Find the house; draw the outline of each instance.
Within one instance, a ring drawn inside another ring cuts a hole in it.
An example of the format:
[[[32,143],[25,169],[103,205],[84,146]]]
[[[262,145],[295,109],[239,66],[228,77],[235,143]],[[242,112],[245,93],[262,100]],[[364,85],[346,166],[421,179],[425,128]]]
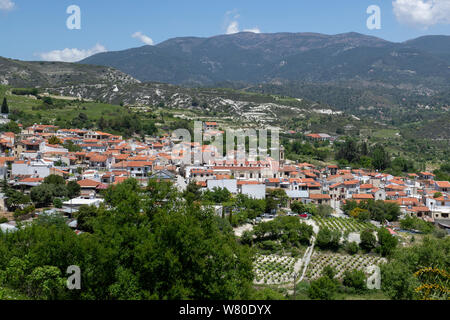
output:
[[[266,195],[266,186],[263,184],[255,184],[251,183],[253,184],[241,184],[241,193],[248,196],[249,198],[256,199],[265,199]],[[239,184],[240,180],[238,183]]]
[[[96,196],[98,189],[96,188],[102,185],[101,181],[97,181],[89,179],[85,179],[83,180],[77,181],[81,188],[80,197],[90,199],[88,198],[93,198]]]
[[[161,181],[172,182],[176,180],[176,175],[168,170],[164,169],[160,170],[158,170],[152,173],[149,177],[149,179],[154,179],[158,181]]]
[[[205,131],[210,130],[215,130],[219,128],[218,124],[216,123],[218,122],[204,122],[203,124],[203,128]]]
[[[327,174],[332,175],[336,175],[338,170],[338,166],[336,165],[330,165],[326,167],[326,170]]]
[[[52,162],[48,162],[44,160],[40,159],[38,160],[30,161],[18,160],[12,163],[11,170],[11,174],[14,178],[14,176],[31,176],[40,178],[44,178],[50,175],[50,169],[52,166]]]
[[[374,196],[371,194],[352,194],[352,200],[355,200],[359,202],[359,201],[374,200]]]
[[[309,198],[309,194],[307,191],[295,190],[286,190],[286,194],[289,198],[289,206],[294,202],[300,201],[301,202],[306,203],[308,198]]]
[[[208,190],[213,191],[215,187],[216,188],[223,189],[227,189],[230,193],[234,194],[238,194],[237,181],[236,179],[225,179],[223,180],[208,180],[206,181]]]
[[[151,173],[153,165],[153,161],[121,161],[123,162],[116,163],[112,165],[112,169],[113,171],[118,170],[123,171],[125,170],[129,172],[130,176],[130,177],[137,178],[148,178],[148,177]]]
[[[309,199],[311,203],[318,205],[322,204],[325,205],[330,205],[331,203],[331,198],[329,194],[309,194]]]
[[[425,201],[426,203],[426,207],[431,210],[432,215],[434,219],[449,219],[450,217],[450,198],[448,194],[446,194],[442,196],[437,198],[430,197],[426,197]]]
[[[419,179],[424,180],[430,180],[434,179],[435,175],[433,173],[427,172],[420,172],[419,175]]]
[[[89,159],[89,167],[99,169],[97,170],[106,169],[112,164],[113,158],[109,158],[108,156],[99,154],[93,154]]]
[[[71,213],[77,212],[81,206],[85,205],[90,206],[94,206],[99,207],[102,202],[103,204],[104,200],[105,199],[92,198],[88,199],[82,197],[76,198],[63,202],[63,207],[64,205],[63,211],[71,215]]]
[[[315,133],[311,134],[308,134],[305,136],[311,140],[316,141],[330,141],[332,137],[330,135],[323,133]]]
[[[440,192],[449,192],[450,190],[450,182],[448,181],[435,181],[435,189]]]

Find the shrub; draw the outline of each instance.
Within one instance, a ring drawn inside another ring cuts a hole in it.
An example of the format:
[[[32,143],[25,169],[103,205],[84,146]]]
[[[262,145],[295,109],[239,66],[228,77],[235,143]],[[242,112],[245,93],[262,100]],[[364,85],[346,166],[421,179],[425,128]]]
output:
[[[365,274],[362,270],[354,270],[350,271],[350,270],[345,271],[343,281],[344,286],[355,289],[358,292],[362,292],[366,290],[367,289],[366,284],[366,279]]]
[[[376,243],[376,239],[371,230],[363,230],[360,235],[361,239],[360,247],[365,250],[369,252],[374,248],[375,248]]]
[[[310,299],[317,300],[334,300],[336,295],[338,286],[337,285],[337,281],[333,280],[326,276],[323,276],[316,280],[311,282],[310,286],[308,290],[308,295]]]
[[[348,242],[345,248],[346,252],[352,255],[358,253],[359,249],[359,245],[355,242]]]

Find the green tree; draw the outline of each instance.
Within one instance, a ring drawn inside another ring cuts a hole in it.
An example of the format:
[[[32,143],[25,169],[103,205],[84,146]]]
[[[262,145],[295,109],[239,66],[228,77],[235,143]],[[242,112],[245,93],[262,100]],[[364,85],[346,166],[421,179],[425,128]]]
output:
[[[66,281],[61,275],[61,271],[57,267],[51,266],[36,267],[31,274],[27,278],[27,284],[29,295],[33,298],[37,299],[50,300],[62,299],[65,289]]]
[[[43,207],[48,206],[53,203],[54,193],[54,189],[55,191],[54,185],[46,184],[42,184],[39,186],[33,187],[31,190],[30,194],[31,200],[35,203],[37,207]]]
[[[44,179],[44,183],[46,184],[61,185],[65,185],[65,181],[63,177],[58,175],[49,175]]]
[[[342,235],[341,231],[335,230],[330,230],[329,228],[325,227],[320,229],[317,235],[316,243],[319,248],[324,249],[337,250],[339,247],[340,239]]]
[[[360,156],[356,141],[354,139],[348,138],[347,138],[345,142],[341,145],[340,145],[336,155],[336,159],[339,160],[344,160],[348,161],[348,163],[358,162]]]
[[[328,217],[333,213],[333,209],[331,206],[323,204],[319,204],[317,207],[317,210],[316,215],[317,215],[321,217]]]
[[[414,290],[419,286],[419,282],[414,277],[412,273],[408,272],[406,268],[400,263],[394,261],[394,262],[381,266],[381,288],[391,299],[398,300],[409,300],[415,298],[415,294]]]
[[[113,299],[122,300],[138,300],[142,299],[142,295],[139,284],[139,278],[130,271],[122,267],[119,267],[116,272],[116,282],[109,287],[110,294]]]
[[[363,230],[360,234],[361,244],[360,242],[360,247],[368,252],[375,248],[376,244],[376,239],[372,231],[370,230]]]
[[[80,185],[75,181],[69,181],[67,184],[68,197],[72,199],[77,197],[80,195],[81,189]]]
[[[389,154],[385,151],[384,147],[380,145],[378,145],[371,151],[371,156],[373,160],[373,164],[374,168],[380,170],[384,170],[390,166],[390,158]]]
[[[295,213],[301,214],[302,213],[306,211],[306,208],[304,204],[300,201],[296,201],[291,204],[291,210]]]
[[[348,242],[346,245],[345,249],[349,254],[353,255],[357,253],[358,253],[359,249],[359,245],[355,242]]]
[[[325,276],[331,279],[335,279],[334,278],[337,274],[337,270],[333,267],[330,265],[328,265],[323,268],[321,273],[323,277],[324,276]]]
[[[55,208],[62,208],[63,204],[62,200],[59,198],[55,198],[53,201],[53,206],[54,204]]]
[[[337,281],[329,278],[328,276],[322,276],[316,280],[312,281],[308,290],[308,295],[310,299],[317,300],[335,300],[338,288]]]
[[[394,236],[390,234],[388,230],[384,228],[380,228],[377,233],[379,246],[377,247],[377,251],[383,256],[387,256],[391,254],[395,249],[396,248],[398,243],[398,239]]]
[[[360,270],[348,270],[344,272],[343,282],[344,286],[355,289],[358,293],[361,293],[367,290],[366,282],[366,277],[364,272]]]
[[[191,180],[187,186],[185,192],[184,190],[183,196],[186,200],[188,202],[192,202],[201,200],[202,197],[201,186],[197,184],[198,183],[194,180]]]
[[[62,144],[62,142],[58,137],[54,136],[53,136],[48,139],[48,143],[54,145]]]
[[[6,97],[4,97],[1,108],[1,113],[4,114],[9,114],[9,109]]]

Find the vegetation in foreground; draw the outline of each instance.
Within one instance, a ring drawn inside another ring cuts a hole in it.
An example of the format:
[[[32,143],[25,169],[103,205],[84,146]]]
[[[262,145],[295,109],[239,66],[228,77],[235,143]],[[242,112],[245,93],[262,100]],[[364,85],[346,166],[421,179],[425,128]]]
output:
[[[131,179],[114,187],[110,187],[105,193],[106,205],[99,208],[83,206],[77,216],[79,228],[85,232],[79,235],[69,228],[61,217],[44,215],[15,232],[0,235],[0,286],[32,299],[97,299],[101,300],[152,299],[276,299],[290,295],[281,296],[272,289],[256,290],[253,284],[254,276],[253,268],[254,250],[251,244],[241,244],[236,238],[228,221],[215,215],[200,205],[200,201],[185,201],[194,195],[187,193],[182,196],[168,183],[150,181],[147,188],[141,189],[135,180]],[[429,276],[434,272],[441,277],[438,284],[443,288],[448,288],[448,281],[450,237],[441,239],[427,238],[419,245],[408,248],[398,248],[387,253],[390,261],[382,266],[382,291],[391,299],[446,298],[441,291],[430,293],[419,288],[436,283]],[[344,297],[339,292],[355,297],[353,291],[339,291],[341,286],[357,289],[361,281],[361,274],[351,270],[340,285],[330,276],[311,281],[307,297],[317,299],[336,299]],[[288,232],[287,243],[294,247],[306,240],[305,235],[311,231],[299,225],[295,225],[289,220],[270,227],[282,237],[284,232]],[[67,290],[65,286],[67,266],[78,265],[81,269],[82,290]]]

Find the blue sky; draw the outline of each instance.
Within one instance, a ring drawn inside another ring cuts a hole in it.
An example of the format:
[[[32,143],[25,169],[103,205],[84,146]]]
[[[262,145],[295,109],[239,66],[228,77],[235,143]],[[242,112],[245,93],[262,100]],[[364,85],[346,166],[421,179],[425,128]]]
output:
[[[141,46],[147,43],[157,44],[172,37],[191,36],[207,37],[230,32],[249,30],[266,33],[281,32],[315,32],[333,34],[353,31],[376,36],[392,41],[398,42],[429,34],[441,34],[450,35],[450,0],[288,0],[266,1],[242,0],[238,1],[174,0],[159,1],[147,0],[110,1],[104,0],[0,0],[0,34],[2,41],[0,56],[25,60],[71,60],[101,51],[112,51]],[[78,5],[81,10],[81,30],[69,30],[66,26],[66,21],[69,16],[65,11],[69,5]],[[370,5],[378,5],[381,10],[381,30],[369,30],[365,24],[369,15],[365,12]]]

